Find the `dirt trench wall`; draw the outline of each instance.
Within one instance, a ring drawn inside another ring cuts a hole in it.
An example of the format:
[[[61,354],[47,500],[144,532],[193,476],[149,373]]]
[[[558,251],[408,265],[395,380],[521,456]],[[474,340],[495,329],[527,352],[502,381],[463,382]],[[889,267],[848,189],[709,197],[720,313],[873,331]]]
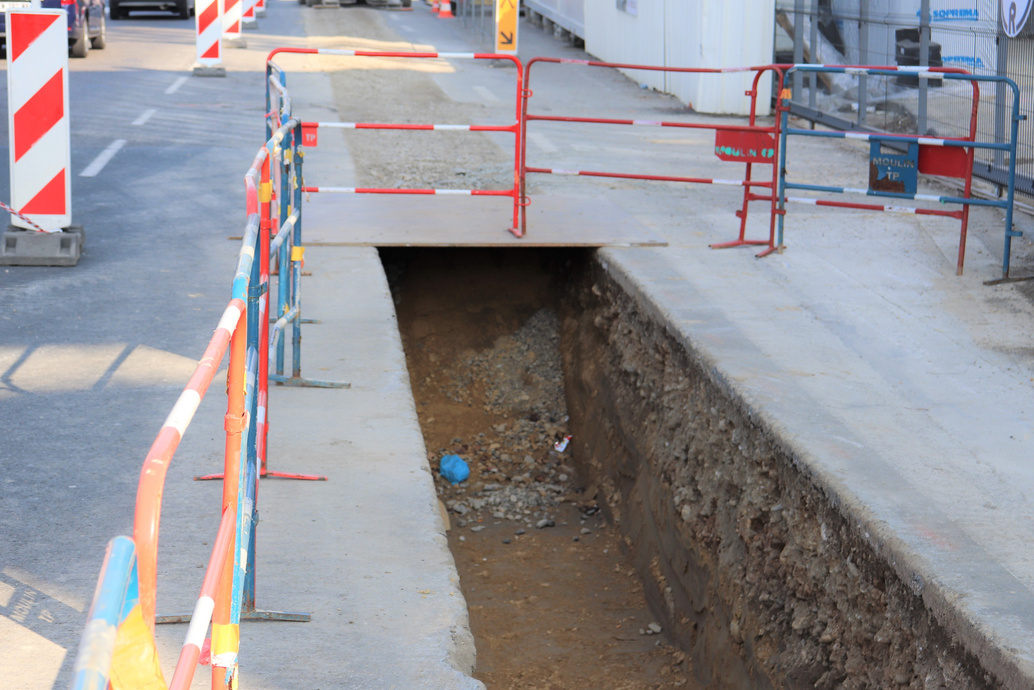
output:
[[[814,484],[777,437],[760,425],[706,360],[670,332],[640,296],[628,294],[595,255],[578,268],[563,313],[564,366],[572,433],[588,484],[598,486],[600,503],[618,525],[644,582],[650,604],[669,635],[691,656],[697,678],[708,688],[989,688],[995,685],[973,656],[953,643],[916,595],[873,551],[854,526]]]

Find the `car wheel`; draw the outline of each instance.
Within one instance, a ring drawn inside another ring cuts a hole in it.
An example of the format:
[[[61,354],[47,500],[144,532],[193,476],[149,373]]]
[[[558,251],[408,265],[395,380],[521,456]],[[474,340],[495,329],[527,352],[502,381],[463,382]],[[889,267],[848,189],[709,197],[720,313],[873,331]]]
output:
[[[70,51],[72,57],[79,58],[85,58],[88,54],[90,47],[90,42],[86,23],[84,22],[79,34],[74,41]]]
[[[179,18],[186,19],[190,18],[190,13],[189,6],[187,0],[179,0],[177,3],[177,14]]]
[[[123,16],[122,10],[115,4],[111,4],[109,7],[109,11],[110,19],[115,20],[121,19]]]
[[[106,46],[106,20],[103,12],[100,16],[100,29],[98,35],[91,38],[90,42],[93,49],[104,49]]]

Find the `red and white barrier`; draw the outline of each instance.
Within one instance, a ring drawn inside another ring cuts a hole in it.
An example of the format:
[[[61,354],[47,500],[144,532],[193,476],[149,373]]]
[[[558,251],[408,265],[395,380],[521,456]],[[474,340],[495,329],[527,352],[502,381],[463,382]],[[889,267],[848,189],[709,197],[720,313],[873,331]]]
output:
[[[203,67],[215,67],[221,64],[221,37],[222,33],[221,12],[221,0],[197,0],[196,9],[196,29],[197,61]]]
[[[223,7],[223,37],[231,41],[237,41],[241,39],[242,7],[243,0],[221,0]]]
[[[242,28],[245,27],[251,29],[257,28],[256,11],[257,4],[256,0],[240,0],[242,4]]]
[[[47,232],[57,232],[71,224],[70,143],[68,87],[68,52],[67,13],[62,9],[49,10],[7,10],[6,15],[8,54],[7,84],[10,143],[10,182],[12,207],[30,217]],[[31,225],[17,216],[11,216],[11,224],[31,230]]]

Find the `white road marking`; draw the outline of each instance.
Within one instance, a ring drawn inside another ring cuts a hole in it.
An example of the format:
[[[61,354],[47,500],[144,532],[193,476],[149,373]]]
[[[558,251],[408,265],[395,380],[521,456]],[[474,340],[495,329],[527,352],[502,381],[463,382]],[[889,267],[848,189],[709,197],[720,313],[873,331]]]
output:
[[[156,114],[157,110],[152,108],[145,111],[137,118],[131,123],[134,126],[141,126],[145,124],[152,116]]]
[[[409,33],[413,33],[415,30],[410,26],[406,24],[400,24],[399,27],[402,31]]]
[[[532,133],[527,136],[537,147],[547,152],[556,152],[558,149],[548,138],[541,134],[537,133]]]
[[[167,95],[171,95],[177,92],[187,81],[187,77],[181,76],[175,81],[163,92]]]
[[[483,100],[493,103],[500,102],[500,99],[486,87],[478,85],[473,87],[473,90],[481,96]]]
[[[94,159],[80,174],[81,177],[95,177],[127,142],[123,138],[115,141],[111,144]]]

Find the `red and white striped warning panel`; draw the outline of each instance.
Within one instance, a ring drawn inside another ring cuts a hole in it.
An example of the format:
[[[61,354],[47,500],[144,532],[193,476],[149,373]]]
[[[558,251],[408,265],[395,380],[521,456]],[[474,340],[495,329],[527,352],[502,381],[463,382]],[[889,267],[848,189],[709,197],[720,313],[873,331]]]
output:
[[[68,52],[67,13],[62,9],[49,10],[6,10],[8,56],[7,82],[10,143],[10,179],[12,206],[51,233],[71,225],[70,136],[68,112]],[[30,225],[15,215],[10,219],[14,226],[30,229]]]
[[[256,0],[241,0],[242,10],[242,26],[245,25],[252,29],[256,24],[256,9],[257,5]]]
[[[196,19],[196,28],[197,60],[200,65],[213,68],[221,63],[221,37],[222,27],[220,10],[221,6],[221,0],[197,0],[195,9]]]
[[[232,40],[241,38],[242,4],[241,0],[222,0],[223,10],[223,37]]]

